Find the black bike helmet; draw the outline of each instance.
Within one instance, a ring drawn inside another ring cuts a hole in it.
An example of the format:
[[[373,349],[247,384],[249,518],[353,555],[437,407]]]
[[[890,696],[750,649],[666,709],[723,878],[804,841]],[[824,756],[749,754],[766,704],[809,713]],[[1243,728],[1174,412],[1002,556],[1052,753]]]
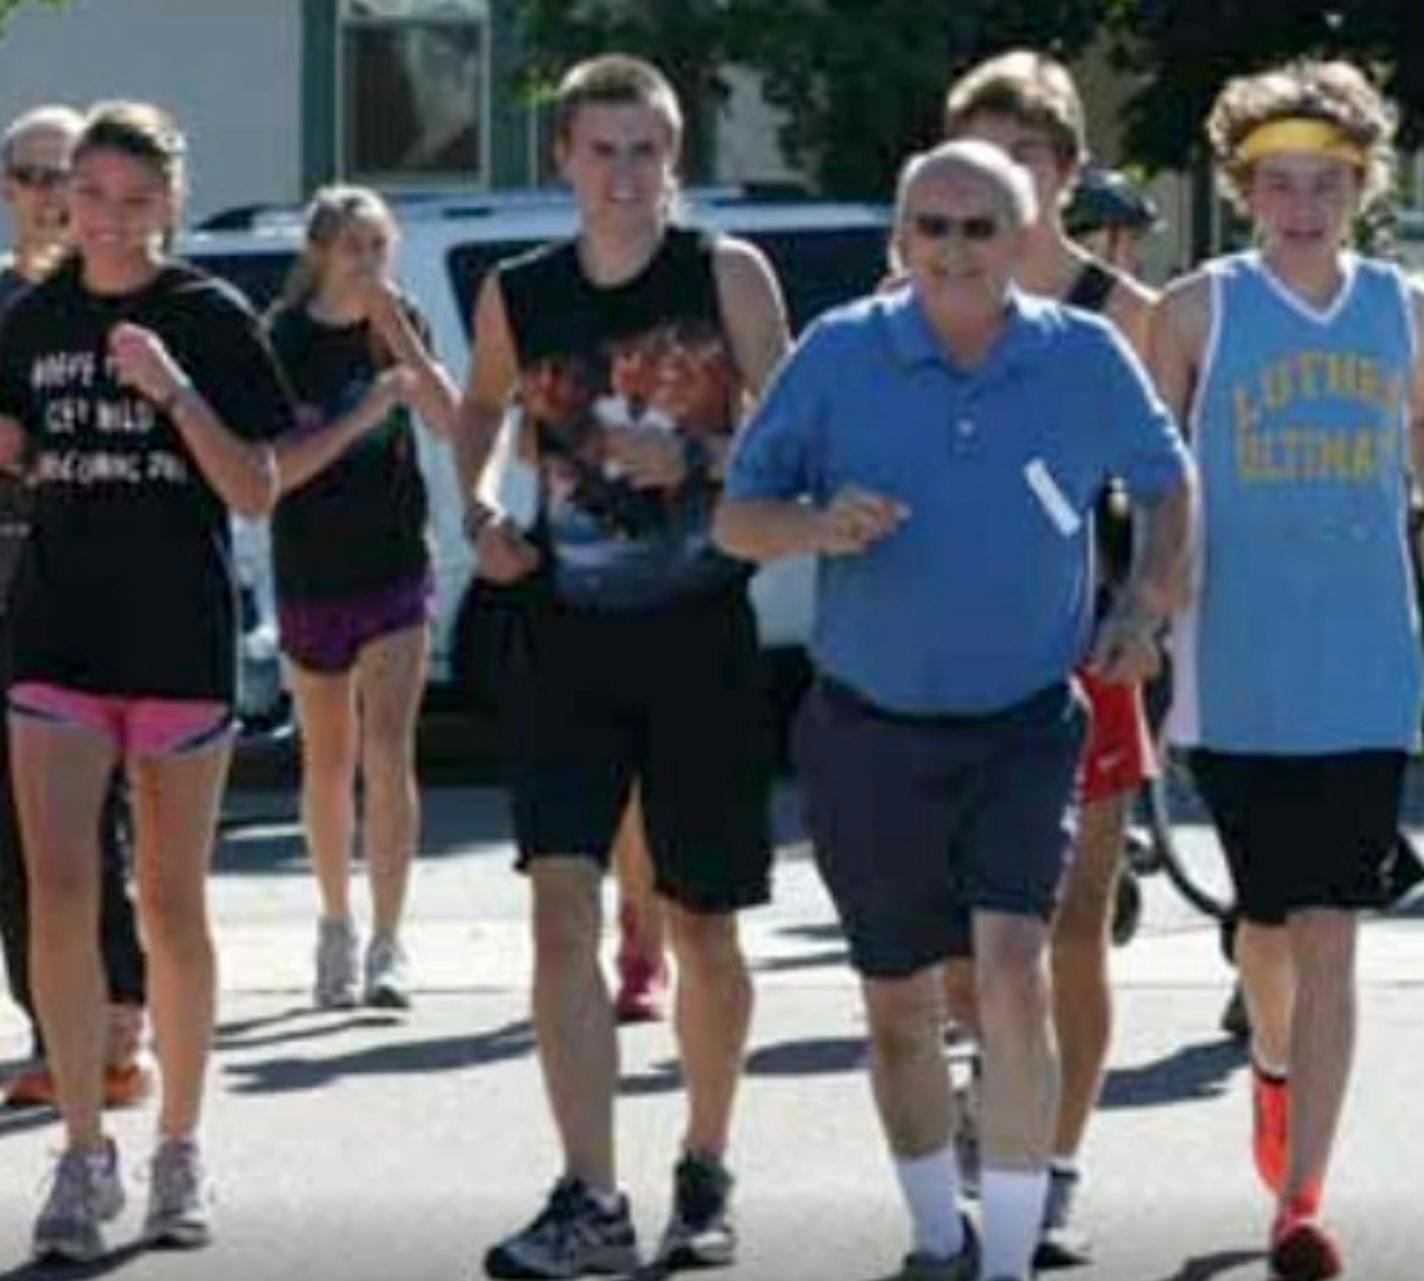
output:
[[[1084,166],[1064,214],[1064,226],[1069,235],[1076,236],[1111,227],[1119,227],[1149,231],[1160,225],[1160,213],[1155,203],[1121,172],[1095,166]]]

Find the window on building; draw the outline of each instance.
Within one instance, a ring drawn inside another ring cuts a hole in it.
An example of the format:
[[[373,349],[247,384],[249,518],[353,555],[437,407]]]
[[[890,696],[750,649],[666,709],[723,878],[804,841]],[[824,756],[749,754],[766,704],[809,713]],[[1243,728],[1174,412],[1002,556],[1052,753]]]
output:
[[[341,172],[357,180],[410,185],[435,182],[482,183],[487,182],[489,54],[488,0],[341,0],[338,77]]]

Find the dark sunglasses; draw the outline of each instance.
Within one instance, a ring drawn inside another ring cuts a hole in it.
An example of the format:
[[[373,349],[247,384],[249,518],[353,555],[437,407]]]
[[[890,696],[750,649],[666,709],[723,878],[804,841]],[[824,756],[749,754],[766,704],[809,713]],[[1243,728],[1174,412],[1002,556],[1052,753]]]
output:
[[[962,218],[933,213],[919,213],[910,216],[909,222],[917,234],[931,240],[946,240],[957,233],[971,243],[985,243],[995,238],[1000,230],[999,220],[989,215],[972,215]]]
[[[63,184],[68,180],[70,172],[66,169],[40,165],[14,164],[7,167],[8,176],[21,185],[33,188],[52,188]]]

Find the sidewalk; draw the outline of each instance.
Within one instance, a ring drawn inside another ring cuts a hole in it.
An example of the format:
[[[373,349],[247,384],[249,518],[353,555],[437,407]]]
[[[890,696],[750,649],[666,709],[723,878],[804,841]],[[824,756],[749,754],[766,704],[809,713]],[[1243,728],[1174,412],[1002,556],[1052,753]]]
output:
[[[525,886],[512,872],[501,801],[487,789],[437,789],[426,792],[426,851],[413,886],[409,942],[421,991],[408,1019],[365,1012],[314,1014],[307,1009],[313,897],[288,796],[241,796],[241,814],[268,818],[228,832],[212,885],[223,967],[221,1020],[207,1138],[220,1184],[221,1241],[204,1255],[123,1255],[110,1269],[123,1278],[341,1278],[345,1281],[473,1278],[484,1246],[534,1211],[557,1162],[527,1021]],[[1230,981],[1210,928],[1153,878],[1139,940],[1115,953],[1120,1025],[1102,1112],[1091,1132],[1084,1213],[1101,1238],[1100,1263],[1068,1275],[1088,1281],[1260,1281],[1266,1210],[1246,1160],[1247,1102],[1242,1054],[1214,1030]],[[868,1281],[892,1273],[904,1246],[903,1225],[866,1085],[857,993],[828,906],[781,798],[783,842],[775,904],[745,918],[745,939],[756,970],[758,1008],[734,1151],[745,1252],[727,1279]],[[1416,1138],[1424,1124],[1424,935],[1416,918],[1371,921],[1362,942],[1363,1022],[1359,1084],[1351,1099],[1331,1205],[1350,1249],[1351,1277],[1388,1281],[1418,1278],[1413,1242],[1424,1157]],[[619,1127],[621,1171],[648,1246],[660,1230],[681,1115],[668,1028],[626,1029]],[[53,1128],[42,1117],[0,1114],[0,1278],[33,1275],[21,1262]],[[152,1122],[142,1111],[112,1118],[135,1174]],[[19,1050],[14,1012],[0,1006],[0,1062]],[[136,1229],[144,1188],[134,1179],[134,1204],[113,1236],[121,1243]]]

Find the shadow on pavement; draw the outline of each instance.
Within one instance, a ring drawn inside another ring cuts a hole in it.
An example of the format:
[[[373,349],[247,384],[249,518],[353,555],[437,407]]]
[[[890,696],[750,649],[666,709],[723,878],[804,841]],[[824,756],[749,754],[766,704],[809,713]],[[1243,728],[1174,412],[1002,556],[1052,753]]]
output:
[[[216,1039],[219,1048],[239,1051],[314,1040],[350,1031],[389,1029],[402,1026],[406,1020],[397,1014],[354,1013],[331,1021],[324,1011],[307,1010],[303,1012],[309,1021],[308,1026],[258,1035],[235,1034],[221,1028]],[[290,1022],[290,1017],[281,1022]]]
[[[754,1048],[744,1061],[745,1076],[782,1077],[806,1077],[858,1072],[864,1068],[866,1045],[863,1037],[829,1037],[795,1040]],[[682,1088],[683,1081],[678,1061],[669,1058],[642,1072],[625,1074],[619,1079],[618,1094],[623,1097],[638,1097],[674,1092]]]
[[[34,1107],[32,1108],[9,1108],[0,1110],[0,1140],[12,1135],[28,1132],[53,1124],[58,1124],[58,1112],[53,1107]]]
[[[1162,1059],[1130,1068],[1111,1069],[1106,1078],[1099,1106],[1106,1109],[1140,1108],[1172,1104],[1188,1100],[1214,1099],[1224,1093],[1232,1076],[1247,1064],[1247,1050],[1237,1040],[1226,1038],[1207,1043],[1183,1046]]]
[[[88,1278],[98,1278],[117,1272],[147,1252],[148,1247],[137,1241],[112,1249],[100,1259],[88,1264],[26,1262],[12,1269],[0,1272],[0,1281],[53,1281],[58,1276],[67,1281],[84,1281]]]
[[[844,946],[790,956],[776,957],[758,962],[754,967],[756,971],[770,973],[789,972],[825,966],[844,966],[848,964],[848,953]]]
[[[1161,1281],[1209,1281],[1237,1268],[1261,1261],[1266,1257],[1260,1250],[1220,1251],[1209,1255],[1197,1256],[1187,1260],[1179,1270],[1161,1279]]]
[[[479,1035],[462,1035],[422,1041],[387,1042],[342,1055],[319,1058],[271,1058],[253,1061],[224,1063],[223,1070],[236,1094],[291,1093],[318,1089],[352,1076],[450,1072],[530,1055],[534,1048],[533,1030],[528,1020],[518,1020]]]

